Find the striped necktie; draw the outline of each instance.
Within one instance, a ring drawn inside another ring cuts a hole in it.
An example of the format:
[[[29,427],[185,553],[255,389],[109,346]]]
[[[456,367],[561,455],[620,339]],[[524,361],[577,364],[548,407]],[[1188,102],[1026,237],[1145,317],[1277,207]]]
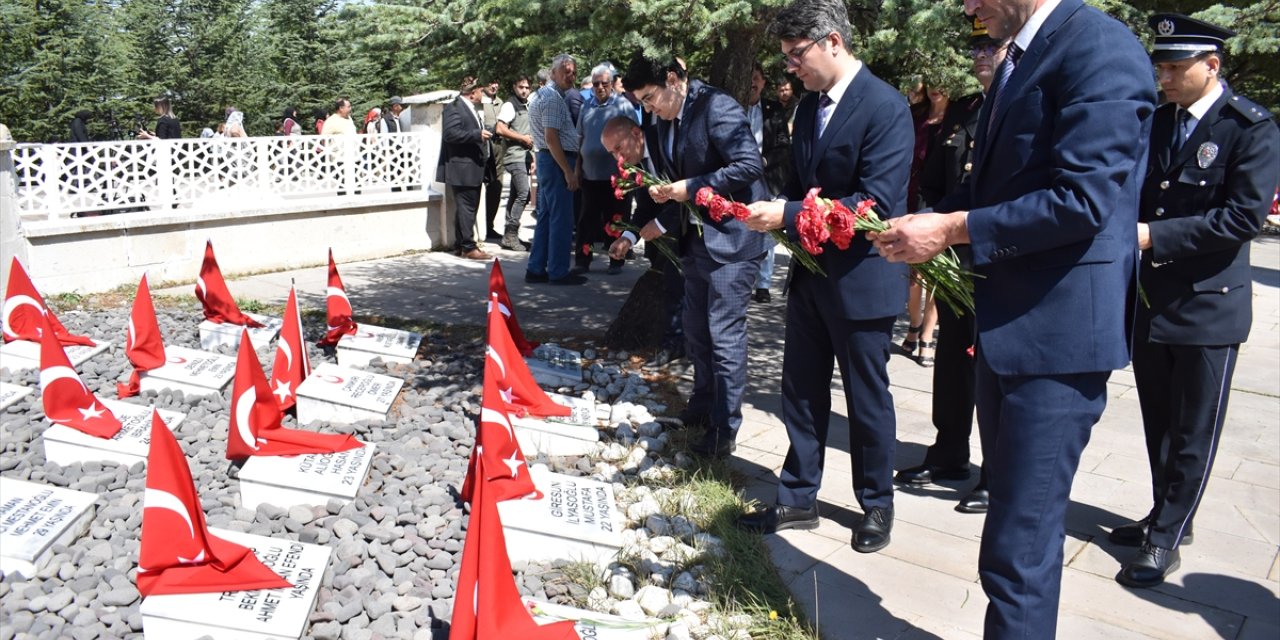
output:
[[[815,145],[824,133],[834,105],[834,101],[826,93],[822,93],[819,100],[814,130],[815,134],[814,141]]]
[[[994,116],[999,108],[1004,96],[1004,89],[1015,68],[1022,53],[1021,48],[1015,43],[1010,43],[1005,60],[1000,66],[993,94],[992,107],[988,115],[987,129],[990,135],[990,126],[994,120]]]

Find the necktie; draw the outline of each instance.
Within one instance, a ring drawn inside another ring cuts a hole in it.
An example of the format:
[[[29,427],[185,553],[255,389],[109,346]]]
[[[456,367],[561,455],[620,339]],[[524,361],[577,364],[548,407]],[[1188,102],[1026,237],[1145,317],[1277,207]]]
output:
[[[1189,128],[1190,114],[1188,110],[1180,108],[1178,110],[1177,123],[1174,129],[1174,138],[1172,148],[1174,153],[1178,152],[1189,136],[1190,132]]]
[[[823,93],[820,97],[817,110],[814,130],[815,134],[814,142],[816,143],[822,136],[824,132],[835,103],[827,94]]]
[[[987,126],[989,130],[995,114],[1001,103],[1004,96],[1004,88],[1012,74],[1022,53],[1021,48],[1015,43],[1010,43],[1006,58],[999,68],[996,82],[994,86],[992,102],[992,107],[989,113]]]
[[[672,171],[678,174],[677,160],[676,158],[678,146],[679,134],[681,118],[672,119],[670,141],[667,155],[670,161]]]

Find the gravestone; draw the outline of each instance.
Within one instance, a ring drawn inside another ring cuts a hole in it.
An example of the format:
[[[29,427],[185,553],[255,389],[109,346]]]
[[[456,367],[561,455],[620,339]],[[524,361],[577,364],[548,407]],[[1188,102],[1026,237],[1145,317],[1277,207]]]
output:
[[[417,333],[390,328],[369,325],[361,323],[355,334],[344,335],[335,347],[338,363],[343,366],[366,366],[375,358],[381,358],[382,362],[410,363],[416,354],[423,336]]]
[[[44,431],[42,438],[46,460],[64,466],[79,462],[102,461],[115,462],[125,466],[130,466],[138,462],[146,463],[150,447],[151,422],[151,407],[138,405],[123,401],[98,398],[122,423],[122,429],[110,439],[99,438],[64,425],[54,424]],[[171,430],[175,430],[185,418],[185,414],[160,408],[157,412]]]
[[[140,373],[140,390],[145,391],[160,391],[166,389],[183,392],[185,396],[200,396],[221,394],[235,376],[236,358],[224,355],[182,347],[165,347],[167,362],[160,368]]]
[[[623,522],[610,484],[584,477],[575,477],[551,472],[543,465],[533,465],[530,470],[535,486],[544,496],[540,499],[521,499],[504,501],[497,504],[504,529],[508,553],[513,562],[529,561],[550,562],[558,560],[593,562],[601,566],[607,565],[622,547]]]
[[[4,382],[0,382],[0,410],[3,410],[34,391],[28,387]]]
[[[593,454],[598,448],[599,433],[595,427],[557,422],[531,417],[517,417],[512,415],[511,420],[517,440],[522,450],[528,454],[535,452],[549,456],[581,456]]]
[[[41,346],[39,342],[24,340],[17,340],[0,345],[0,367],[7,368],[12,372],[16,372],[40,367],[40,354]],[[85,362],[111,348],[112,343],[105,341],[96,341],[95,346],[79,345],[63,345],[64,350],[73,368],[78,367]]]
[[[349,423],[365,420],[384,420],[391,406],[404,383],[403,379],[343,367],[325,362],[318,367],[297,387],[297,418],[299,423],[304,425],[319,421],[334,423]]]
[[[583,382],[583,370],[581,352],[565,349],[553,344],[544,344],[534,349],[533,355],[526,359],[526,364],[538,384],[549,387],[556,387],[577,385]]]
[[[581,640],[650,640],[655,637],[662,637],[661,631],[665,625],[663,621],[649,618],[642,620],[635,620],[615,615],[580,609],[554,603],[538,601],[525,598],[523,603],[531,612],[535,621],[541,625],[567,620],[575,620],[575,630]]]
[[[336,498],[345,504],[354,498],[366,480],[375,449],[375,444],[364,443],[363,447],[346,451],[324,454],[305,454],[294,456],[251,456],[240,469],[239,478],[242,507],[253,510],[263,503],[285,508],[296,505],[323,505]]]
[[[145,598],[140,607],[145,637],[152,640],[191,640],[207,637],[217,640],[266,640],[287,638],[298,639],[303,636],[331,555],[329,547],[212,528],[213,535],[252,549],[259,560],[291,583],[294,587],[270,590],[155,595]]]
[[[51,549],[56,545],[66,546],[85,533],[93,520],[96,494],[24,481],[11,478],[0,478],[0,568],[6,575],[15,573],[31,579],[55,555]]]
[[[200,344],[202,349],[209,350],[222,346],[238,347],[242,334],[246,327],[228,323],[215,323],[205,319],[199,324]],[[252,313],[245,313],[245,315],[263,324],[263,327],[248,328],[250,339],[255,350],[261,350],[269,345],[278,335],[283,324],[283,319]]]
[[[568,396],[553,392],[547,394],[550,399],[556,403],[570,408],[572,413],[568,416],[556,416],[545,418],[549,422],[595,427],[598,423],[598,417],[597,404],[591,399]]]

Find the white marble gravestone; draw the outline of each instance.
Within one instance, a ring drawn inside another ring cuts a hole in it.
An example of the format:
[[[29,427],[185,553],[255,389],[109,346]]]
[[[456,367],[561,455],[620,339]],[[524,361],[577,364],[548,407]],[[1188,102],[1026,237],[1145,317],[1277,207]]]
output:
[[[228,323],[219,324],[205,319],[199,324],[200,344],[202,349],[208,350],[222,346],[237,348],[243,332],[246,327]],[[248,328],[250,339],[255,350],[260,350],[268,346],[278,335],[283,324],[283,319],[251,313],[245,313],[245,315],[263,324],[263,327]]]
[[[404,383],[403,379],[342,367],[329,363],[324,363],[317,367],[297,388],[297,418],[299,423],[304,425],[319,421],[334,423],[349,423],[365,420],[383,420]]]
[[[591,399],[568,396],[553,392],[546,395],[556,403],[570,408],[571,412],[570,416],[557,416],[545,418],[547,421],[568,424],[588,426],[595,427],[598,423],[598,413],[596,403]]]
[[[535,452],[549,456],[580,456],[593,454],[598,448],[599,434],[596,427],[563,423],[532,417],[518,417],[511,415],[511,420],[517,440],[521,448],[529,456]]]
[[[383,362],[391,362],[407,364],[413,360],[423,336],[417,333],[391,328],[369,325],[360,323],[355,334],[344,335],[335,347],[338,363],[343,366],[366,366],[375,358],[381,358]]]
[[[568,620],[575,620],[575,630],[581,640],[650,640],[655,637],[663,637],[659,632],[664,628],[664,622],[656,619],[633,620],[619,616],[574,608],[569,606],[529,599],[524,599],[525,606],[530,609],[536,622],[541,625]]]
[[[323,505],[336,498],[345,504],[354,498],[366,480],[375,450],[375,444],[364,443],[363,447],[342,452],[323,454],[305,454],[294,456],[252,456],[240,467],[239,478],[242,507],[253,510],[264,503],[284,508],[296,505]]]
[[[3,410],[34,391],[28,387],[4,382],[0,382],[0,410]]]
[[[533,355],[525,360],[530,371],[537,382],[541,385],[549,387],[572,386],[583,382],[582,356],[579,352],[561,348],[553,344],[544,344],[534,349]]]
[[[40,367],[41,349],[41,343],[25,340],[17,340],[0,346],[0,367],[6,368],[13,372]],[[109,342],[95,340],[95,346],[78,345],[63,345],[64,350],[73,368],[106,351],[113,345]]]
[[[568,476],[552,472],[542,465],[534,465],[530,470],[535,486],[544,496],[539,499],[520,499],[503,501],[497,504],[504,529],[508,553],[513,562],[530,561],[550,562],[555,560],[588,561],[603,566],[611,561],[622,546],[623,519],[615,500],[612,485],[589,478]]]
[[[51,548],[55,545],[69,545],[87,530],[93,519],[96,494],[24,481],[11,478],[0,478],[0,570],[7,574],[16,573],[30,579],[54,556]]]
[[[213,535],[250,548],[263,563],[291,583],[294,587],[271,590],[186,594],[153,595],[144,599],[140,608],[143,620],[144,637],[150,640],[193,640],[204,637],[220,640],[277,640],[285,638],[298,639],[303,636],[331,555],[329,547],[212,528]]]
[[[64,425],[54,424],[43,432],[42,438],[46,460],[64,466],[79,462],[100,461],[116,462],[125,466],[130,466],[138,462],[146,463],[150,445],[152,408],[122,401],[98,398],[122,422],[122,428],[112,439],[103,439]],[[169,428],[174,431],[185,418],[185,414],[160,408],[159,414]]]
[[[234,378],[237,358],[183,347],[166,346],[165,350],[167,361],[163,367],[140,373],[140,390],[145,391],[160,391],[166,389],[183,392],[184,396],[199,396],[220,394]]]

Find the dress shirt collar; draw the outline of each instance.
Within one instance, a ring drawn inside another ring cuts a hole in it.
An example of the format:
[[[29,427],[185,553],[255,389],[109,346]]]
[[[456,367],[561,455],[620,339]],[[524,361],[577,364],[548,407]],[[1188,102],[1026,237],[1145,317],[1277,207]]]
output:
[[[1217,100],[1221,97],[1224,92],[1221,82],[1215,82],[1209,93],[1198,100],[1186,109],[1190,114],[1196,123],[1205,117],[1207,112]]]
[[[863,67],[863,63],[859,60],[855,59],[852,65],[843,77],[833,85],[826,93],[834,105],[838,104],[856,76]]]
[[[1036,10],[1023,26],[1014,39],[1014,43],[1024,52],[1026,52],[1040,29],[1049,16],[1053,11],[1061,2],[1061,0],[1046,0],[1040,8]]]

